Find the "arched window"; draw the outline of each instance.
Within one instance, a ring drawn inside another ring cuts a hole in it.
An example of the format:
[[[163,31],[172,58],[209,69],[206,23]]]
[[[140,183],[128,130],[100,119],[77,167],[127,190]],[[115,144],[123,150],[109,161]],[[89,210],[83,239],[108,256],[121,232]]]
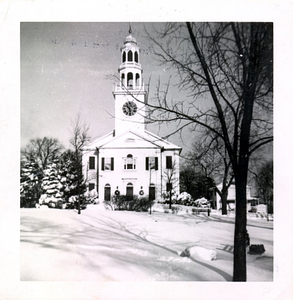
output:
[[[135,170],[136,168],[136,159],[135,157],[134,159],[132,154],[128,154],[126,158],[124,158],[124,169],[127,170]]]
[[[111,197],[111,188],[110,184],[106,184],[104,188],[104,199],[105,201],[109,201]]]
[[[126,60],[126,52],[124,51],[122,55],[122,62],[125,62]]]
[[[140,87],[140,78],[139,74],[136,74],[136,77],[135,81],[136,87]]]
[[[130,153],[128,156],[127,154],[126,165],[127,169],[133,169],[133,157]]]
[[[139,52],[135,51],[134,55],[135,59],[135,62],[138,63],[138,53]]]
[[[128,183],[126,187],[126,200],[133,200],[133,185],[132,183]]]
[[[128,73],[127,76],[127,87],[129,88],[133,88],[133,74],[132,73]]]
[[[121,78],[121,82],[122,86],[125,86],[125,75],[126,74],[122,73]]]
[[[133,61],[133,54],[131,50],[128,52],[128,60],[129,62]]]

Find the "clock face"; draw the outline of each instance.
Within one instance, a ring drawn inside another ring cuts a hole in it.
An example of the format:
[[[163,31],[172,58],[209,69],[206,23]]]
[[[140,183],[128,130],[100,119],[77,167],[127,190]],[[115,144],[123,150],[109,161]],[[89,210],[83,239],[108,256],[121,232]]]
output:
[[[124,104],[122,108],[123,113],[128,116],[133,116],[137,111],[137,106],[134,102],[130,101],[129,101],[125,103]]]

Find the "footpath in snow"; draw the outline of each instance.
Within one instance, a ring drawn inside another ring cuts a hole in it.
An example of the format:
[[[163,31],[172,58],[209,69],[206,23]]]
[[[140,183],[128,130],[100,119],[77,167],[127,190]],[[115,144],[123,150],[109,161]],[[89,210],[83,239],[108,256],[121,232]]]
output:
[[[22,281],[55,280],[91,280],[122,281],[126,280],[147,281],[232,281],[233,261],[234,215],[223,216],[213,211],[209,217],[205,214],[195,215],[188,213],[175,214],[162,212],[158,209],[150,214],[146,212],[112,211],[105,210],[99,205],[90,205],[86,210],[82,210],[80,215],[74,210],[42,209],[21,209],[21,228],[20,260],[21,266],[20,273]],[[273,281],[273,223],[266,220],[248,217],[248,229],[251,244],[263,244],[267,251],[262,255],[247,255],[247,281]],[[217,251],[217,260],[205,260],[200,254],[189,257],[179,256],[185,249],[194,245],[200,251],[204,249]]]

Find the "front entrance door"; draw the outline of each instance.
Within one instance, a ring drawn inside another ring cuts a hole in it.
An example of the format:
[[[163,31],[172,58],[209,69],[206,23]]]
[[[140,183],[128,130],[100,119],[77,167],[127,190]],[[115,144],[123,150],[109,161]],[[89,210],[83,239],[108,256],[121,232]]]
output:
[[[155,200],[155,186],[152,186],[152,184],[149,188],[149,200]]]
[[[132,183],[128,183],[126,187],[126,200],[133,200],[133,187]]]
[[[109,184],[106,184],[104,190],[104,199],[105,201],[109,201],[111,196],[111,188]]]

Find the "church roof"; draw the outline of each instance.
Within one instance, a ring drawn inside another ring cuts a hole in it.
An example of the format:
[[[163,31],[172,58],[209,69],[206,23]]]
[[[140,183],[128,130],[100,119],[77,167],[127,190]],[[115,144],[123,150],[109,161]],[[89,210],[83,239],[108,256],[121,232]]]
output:
[[[128,35],[125,39],[125,40],[124,44],[129,43],[133,43],[137,44],[137,42],[135,38],[130,34],[131,35]]]
[[[128,131],[116,136],[113,131],[104,136],[100,138],[85,146],[83,150],[89,150],[113,148],[121,149],[122,148],[159,148],[163,150],[178,150],[181,152],[182,148],[148,131],[140,132]]]

